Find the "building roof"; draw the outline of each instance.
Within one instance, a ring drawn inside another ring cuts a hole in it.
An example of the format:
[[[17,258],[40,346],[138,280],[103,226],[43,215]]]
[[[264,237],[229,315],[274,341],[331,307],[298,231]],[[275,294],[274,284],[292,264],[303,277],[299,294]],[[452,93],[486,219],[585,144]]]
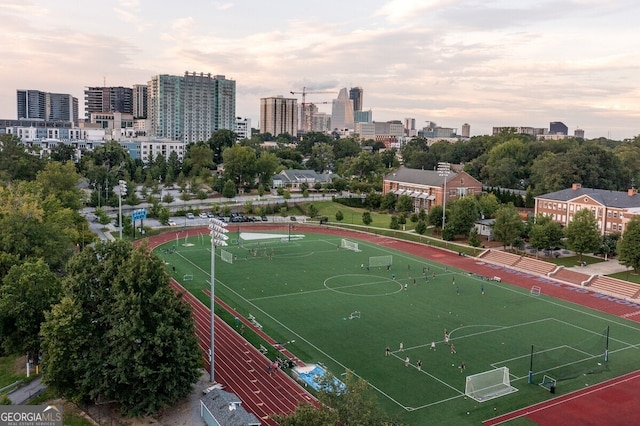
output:
[[[443,182],[443,178],[437,170],[432,170],[412,169],[401,166],[398,170],[385,176],[385,180],[389,181],[405,183],[410,183],[438,187],[442,186]],[[447,177],[447,182],[453,179],[458,174],[452,170]]]
[[[546,194],[541,195],[535,198],[567,202],[582,197],[586,196],[607,207],[622,208],[629,208],[640,207],[640,194],[635,193],[630,196],[628,192],[618,191],[614,191],[581,187],[576,189],[570,188]]]
[[[214,389],[207,393],[201,400],[206,406],[219,424],[227,426],[258,426],[262,424],[254,414],[248,412],[240,406],[241,402],[239,398],[234,394],[220,389]]]
[[[318,173],[313,170],[297,169],[289,169],[281,171],[281,172],[273,177],[274,180],[278,179],[286,182],[293,183],[313,182],[328,183],[334,178],[340,177],[336,174],[327,172],[323,173]]]

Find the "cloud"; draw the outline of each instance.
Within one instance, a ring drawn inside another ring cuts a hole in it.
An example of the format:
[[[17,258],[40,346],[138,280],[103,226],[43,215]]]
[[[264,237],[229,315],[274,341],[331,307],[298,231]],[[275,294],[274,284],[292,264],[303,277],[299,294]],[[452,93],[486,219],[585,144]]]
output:
[[[217,10],[226,10],[230,9],[235,6],[235,4],[231,2],[222,3],[220,2],[214,2],[213,4]]]
[[[374,12],[374,16],[382,16],[392,23],[400,23],[415,20],[420,17],[417,15],[419,15],[429,11],[433,11],[444,8],[453,4],[461,2],[458,0],[392,0]]]

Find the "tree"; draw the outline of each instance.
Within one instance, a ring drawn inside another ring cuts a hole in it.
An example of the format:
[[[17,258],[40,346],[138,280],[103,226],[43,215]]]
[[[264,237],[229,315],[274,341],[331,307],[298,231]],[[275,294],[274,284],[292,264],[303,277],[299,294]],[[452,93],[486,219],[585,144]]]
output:
[[[555,247],[561,246],[564,235],[561,225],[550,218],[550,217],[542,215],[538,215],[530,227],[529,234],[529,244],[538,250],[549,250]]]
[[[344,376],[344,385],[342,389],[332,374],[325,374],[321,379],[321,390],[318,395],[321,405],[317,408],[307,404],[300,404],[295,412],[288,416],[275,415],[272,417],[280,426],[315,425],[384,425],[399,424],[394,419],[389,417],[381,408],[378,401],[369,384],[348,369]]]
[[[413,209],[413,202],[410,196],[406,195],[400,195],[397,200],[396,205],[396,210],[403,213],[412,211]]]
[[[428,225],[432,226],[442,229],[443,209],[442,205],[437,205],[432,207],[428,211],[426,220]]]
[[[63,281],[63,297],[46,316],[41,332],[42,339],[44,382],[58,394],[75,401],[113,401],[119,404],[122,413],[133,416],[154,413],[192,392],[192,384],[197,381],[201,365],[200,350],[195,335],[195,327],[189,306],[181,301],[170,288],[169,279],[162,261],[144,246],[135,248],[129,243],[121,241],[107,243],[100,242],[75,256],[68,264],[68,274]]]
[[[244,186],[253,181],[256,175],[256,156],[254,151],[248,147],[237,145],[227,148],[223,152],[225,175],[229,179],[233,179],[240,186]]]
[[[391,215],[390,223],[389,225],[390,229],[396,230],[400,229],[400,225],[398,216],[394,215],[392,217]]]
[[[223,161],[222,156],[224,149],[231,147],[235,144],[237,138],[237,134],[231,130],[225,129],[221,129],[213,133],[207,142],[213,154],[213,161],[215,165],[219,164]]]
[[[362,215],[362,222],[367,226],[371,224],[372,222],[371,212],[365,211]]]
[[[33,180],[40,169],[44,168],[44,161],[37,156],[28,152],[26,147],[17,136],[10,134],[2,134],[0,137],[0,145],[3,149],[0,149],[0,180],[9,182],[16,180]]]
[[[280,163],[279,159],[274,153],[263,151],[257,159],[256,164],[256,170],[259,182],[263,187],[271,184],[273,175],[274,175]]]
[[[473,247],[479,247],[481,244],[477,228],[475,226],[471,229],[469,237],[469,244]]]
[[[447,212],[445,228],[448,228],[453,235],[459,235],[468,236],[469,232],[474,225],[475,221],[479,218],[479,213],[477,200],[473,197],[463,197],[452,202]]]
[[[307,213],[310,218],[314,218],[318,215],[318,211],[317,207],[313,204],[308,205],[308,209]]]
[[[567,247],[571,250],[575,251],[579,256],[579,261],[582,262],[582,254],[588,252],[595,252],[600,245],[601,239],[600,233],[598,229],[596,220],[592,212],[587,209],[583,209],[576,212],[573,218],[566,227],[565,233],[567,240]]]
[[[37,361],[37,356],[40,352],[40,327],[45,318],[44,313],[50,309],[52,305],[58,302],[60,298],[60,284],[56,276],[42,259],[38,259],[13,266],[4,278],[0,287],[0,342],[5,352],[10,353],[28,354],[30,359]]]
[[[223,187],[222,196],[226,198],[231,199],[235,197],[237,193],[235,183],[230,179],[228,180],[227,180]]]
[[[335,217],[338,222],[340,222],[344,219],[344,215],[342,211],[341,210],[337,210],[335,214]]]
[[[635,274],[637,274],[640,269],[640,216],[633,216],[628,223],[625,230],[622,235],[617,247],[619,257],[618,258],[620,263],[625,266],[633,268]]]
[[[387,192],[382,198],[380,202],[380,208],[384,210],[390,211],[395,209],[396,204],[397,200],[395,196],[392,192]]]
[[[493,226],[493,233],[496,239],[497,240],[502,242],[505,249],[506,249],[507,245],[512,245],[522,233],[524,226],[521,218],[513,204],[509,204],[498,209],[496,213],[496,217]]]
[[[414,228],[415,232],[421,235],[422,235],[426,232],[427,228],[427,226],[424,220],[421,220],[419,219]]]
[[[320,173],[328,169],[331,169],[334,163],[335,159],[332,146],[327,143],[319,143],[314,145],[311,151],[311,154],[307,163],[308,168],[312,169],[319,173]]]

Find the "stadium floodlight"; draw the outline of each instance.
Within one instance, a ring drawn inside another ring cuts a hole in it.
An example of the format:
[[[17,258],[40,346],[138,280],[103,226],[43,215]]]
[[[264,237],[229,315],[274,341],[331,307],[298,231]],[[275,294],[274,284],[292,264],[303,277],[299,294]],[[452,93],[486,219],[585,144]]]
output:
[[[439,162],[437,167],[438,175],[444,178],[443,199],[442,197],[443,209],[442,225],[443,235],[444,240],[444,233],[446,214],[445,216],[447,192],[446,188],[447,178],[449,175],[451,166],[450,163],[444,162]]]
[[[227,235],[228,229],[226,229],[227,223],[215,218],[210,218],[208,227],[210,231],[211,241],[210,281],[210,365],[210,381],[214,383],[214,337],[215,333],[214,328],[214,305],[215,261],[215,254],[216,246],[227,246],[226,240],[228,239]]]
[[[119,237],[121,241],[122,239],[122,231],[123,227],[122,220],[122,196],[127,194],[127,190],[126,181],[124,180],[119,180]]]

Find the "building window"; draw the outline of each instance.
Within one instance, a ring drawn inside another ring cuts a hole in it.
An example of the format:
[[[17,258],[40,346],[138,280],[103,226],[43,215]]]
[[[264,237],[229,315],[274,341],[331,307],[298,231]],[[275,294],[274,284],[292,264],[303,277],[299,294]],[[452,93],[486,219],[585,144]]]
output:
[[[613,218],[617,218],[617,213],[615,210],[613,213]]]
[[[614,223],[612,226],[612,228],[615,232],[617,229],[617,224]]]
[[[611,211],[608,211],[607,213],[607,217],[610,218],[611,218]]]

